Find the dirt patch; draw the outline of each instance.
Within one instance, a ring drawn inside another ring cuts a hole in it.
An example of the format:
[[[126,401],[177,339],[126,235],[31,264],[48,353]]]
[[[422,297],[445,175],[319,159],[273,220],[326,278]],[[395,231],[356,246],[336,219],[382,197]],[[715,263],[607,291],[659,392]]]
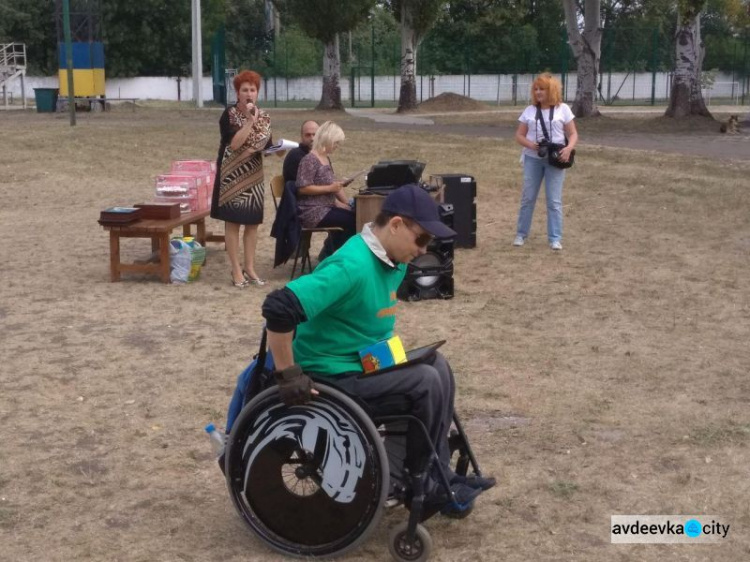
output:
[[[418,105],[418,111],[423,112],[434,112],[469,111],[474,111],[485,110],[489,108],[487,104],[462,95],[449,92],[445,92],[438,95],[423,102]]]

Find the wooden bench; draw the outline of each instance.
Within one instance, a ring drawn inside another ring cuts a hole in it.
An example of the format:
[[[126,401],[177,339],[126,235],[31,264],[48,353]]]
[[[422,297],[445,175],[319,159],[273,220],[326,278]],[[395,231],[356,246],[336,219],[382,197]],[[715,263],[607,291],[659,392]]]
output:
[[[127,225],[107,225],[102,227],[110,233],[110,276],[112,282],[119,281],[122,272],[147,273],[159,275],[163,283],[170,283],[170,237],[172,230],[179,227],[183,227],[183,236],[191,236],[191,226],[196,225],[195,239],[204,247],[208,241],[224,242],[224,236],[207,233],[205,226],[205,219],[209,214],[209,210],[183,214],[179,218],[158,220],[154,219],[141,220]],[[120,238],[151,238],[152,253],[158,252],[159,261],[155,263],[138,263],[126,264],[121,262],[120,253]]]

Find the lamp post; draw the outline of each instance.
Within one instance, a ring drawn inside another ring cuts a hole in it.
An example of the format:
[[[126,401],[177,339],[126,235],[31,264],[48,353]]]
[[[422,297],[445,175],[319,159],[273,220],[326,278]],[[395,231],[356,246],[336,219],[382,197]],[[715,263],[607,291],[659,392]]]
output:
[[[192,64],[193,86],[193,97],[198,108],[203,108],[202,83],[202,49],[201,26],[201,5],[200,0],[192,0]]]
[[[76,126],[76,112],[74,94],[73,60],[70,21],[70,11],[69,0],[63,0],[63,23],[64,37],[66,56],[68,100],[70,119],[70,126]]]

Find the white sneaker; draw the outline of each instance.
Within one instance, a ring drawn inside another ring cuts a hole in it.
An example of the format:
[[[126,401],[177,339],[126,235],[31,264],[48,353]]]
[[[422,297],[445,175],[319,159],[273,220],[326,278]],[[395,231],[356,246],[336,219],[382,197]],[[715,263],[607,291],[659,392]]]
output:
[[[550,243],[550,248],[553,250],[558,251],[563,249],[561,242],[557,241],[553,241],[555,242]]]
[[[515,246],[519,247],[524,245],[525,241],[525,239],[521,236],[516,236],[513,242],[513,246]]]

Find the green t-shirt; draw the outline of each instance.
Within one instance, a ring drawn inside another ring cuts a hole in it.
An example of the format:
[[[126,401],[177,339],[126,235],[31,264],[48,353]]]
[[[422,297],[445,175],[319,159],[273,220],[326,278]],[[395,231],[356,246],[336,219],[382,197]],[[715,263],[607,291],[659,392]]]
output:
[[[372,252],[359,234],[348,240],[338,251],[319,264],[312,274],[300,277],[286,285],[300,301],[308,320],[298,325],[293,347],[295,360],[305,371],[328,376],[362,370],[358,352],[371,344],[392,337],[395,323],[395,309],[398,302],[396,292],[406,273],[406,264],[400,264],[395,268],[388,266]]]

